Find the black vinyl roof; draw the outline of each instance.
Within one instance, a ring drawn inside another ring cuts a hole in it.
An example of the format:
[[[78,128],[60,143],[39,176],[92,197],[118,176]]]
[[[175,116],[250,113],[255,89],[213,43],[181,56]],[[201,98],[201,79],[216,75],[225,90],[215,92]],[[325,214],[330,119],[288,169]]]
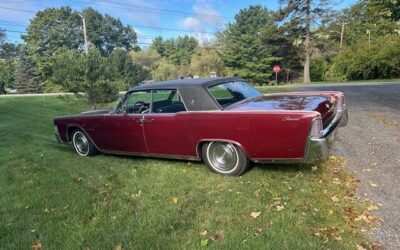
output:
[[[237,81],[245,81],[241,78],[237,77],[218,77],[216,78],[208,78],[186,79],[173,80],[169,81],[152,83],[145,84],[135,87],[129,89],[127,93],[128,94],[131,92],[138,91],[155,90],[162,89],[166,90],[171,89],[177,89],[179,92],[188,111],[201,111],[216,110],[220,110],[221,108],[218,103],[211,95],[208,91],[208,87],[223,83]]]
[[[188,86],[195,87],[207,87],[221,83],[233,81],[244,81],[242,78],[238,77],[217,77],[213,78],[206,78],[186,79],[182,79],[174,80],[159,82],[145,84],[138,86],[130,88],[128,91],[148,90],[155,89],[167,89],[169,88],[174,89],[178,89],[181,87],[190,87]]]

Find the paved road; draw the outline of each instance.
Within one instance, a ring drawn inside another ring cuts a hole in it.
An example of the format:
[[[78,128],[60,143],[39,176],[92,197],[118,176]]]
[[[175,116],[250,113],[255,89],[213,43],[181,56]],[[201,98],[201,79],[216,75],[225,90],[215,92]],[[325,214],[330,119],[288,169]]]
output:
[[[377,241],[386,249],[400,249],[400,111],[400,84],[386,84],[380,85],[346,86],[306,87],[300,88],[301,91],[312,90],[338,90],[344,92],[349,110],[349,125],[340,130],[338,139],[334,147],[334,153],[346,158],[349,169],[355,173],[361,182],[358,192],[361,199],[368,199],[384,205],[376,213],[385,220],[379,227],[370,231],[371,237]]]

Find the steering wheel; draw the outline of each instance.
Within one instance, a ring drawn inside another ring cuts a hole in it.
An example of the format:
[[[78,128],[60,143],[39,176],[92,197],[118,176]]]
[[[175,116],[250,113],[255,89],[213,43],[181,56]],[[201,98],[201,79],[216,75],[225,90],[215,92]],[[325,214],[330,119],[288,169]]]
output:
[[[147,111],[148,109],[148,108],[145,102],[141,101],[139,101],[135,103],[133,107],[133,109],[137,111],[136,113],[143,113]]]

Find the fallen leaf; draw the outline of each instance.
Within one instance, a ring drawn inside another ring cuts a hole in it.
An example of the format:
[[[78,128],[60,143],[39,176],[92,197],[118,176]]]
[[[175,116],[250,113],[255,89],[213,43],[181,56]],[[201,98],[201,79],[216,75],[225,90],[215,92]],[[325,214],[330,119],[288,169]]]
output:
[[[174,204],[178,204],[178,201],[179,203],[178,197],[174,197],[173,196],[172,201]]]
[[[214,241],[221,241],[223,238],[223,231],[217,231],[219,232],[216,232],[216,234],[210,238]]]
[[[282,211],[285,207],[282,205],[278,205],[275,207],[277,211]]]
[[[370,182],[370,186],[374,187],[378,187],[379,185],[379,184],[374,182]]]
[[[119,242],[114,248],[114,250],[122,250],[122,244]]]
[[[32,250],[38,250],[42,249],[42,245],[40,241],[36,241],[36,242],[32,244]]]
[[[362,246],[357,244],[356,245],[356,249],[359,250],[365,250],[367,249]]]
[[[313,166],[311,169],[313,171],[315,171],[319,168],[317,166]]]
[[[333,196],[332,195],[331,200],[336,203],[339,202],[339,198],[337,196]]]
[[[253,193],[255,197],[257,197],[258,199],[260,192],[259,188],[258,190],[257,190]]]
[[[252,212],[250,215],[251,217],[256,218],[262,213],[260,212]]]
[[[204,230],[200,232],[200,235],[204,236],[208,234],[208,232],[205,228]]]
[[[341,236],[338,236],[334,237],[334,240],[341,241],[342,240]]]
[[[378,210],[378,207],[374,205],[371,205],[367,207],[367,210],[370,211]]]

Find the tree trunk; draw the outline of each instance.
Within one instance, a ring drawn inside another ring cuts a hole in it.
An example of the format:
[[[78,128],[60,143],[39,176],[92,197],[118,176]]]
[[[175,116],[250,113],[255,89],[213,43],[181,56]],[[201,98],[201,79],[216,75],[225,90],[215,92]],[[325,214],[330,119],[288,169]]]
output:
[[[310,46],[311,34],[310,28],[311,20],[311,0],[306,0],[306,8],[305,27],[306,31],[305,38],[305,52],[304,71],[304,83],[309,83],[310,81],[310,62],[311,50]]]

